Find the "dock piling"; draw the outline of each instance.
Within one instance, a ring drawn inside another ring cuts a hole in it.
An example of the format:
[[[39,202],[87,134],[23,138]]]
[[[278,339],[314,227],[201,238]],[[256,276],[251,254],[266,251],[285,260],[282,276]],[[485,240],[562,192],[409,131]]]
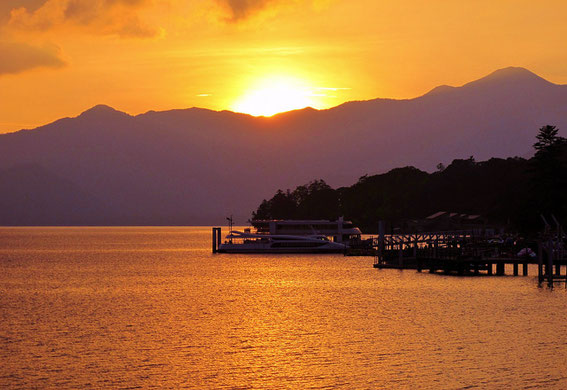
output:
[[[221,244],[221,228],[219,227],[213,227],[212,230],[212,253],[218,253],[219,248]]]
[[[548,243],[547,248],[547,262],[546,273],[548,280],[548,284],[550,287],[553,286],[553,252],[551,243],[551,239]]]
[[[496,263],[496,275],[499,276],[504,276],[505,274],[505,263],[501,262],[497,262],[499,263]]]
[[[529,263],[525,262],[523,264],[523,276],[528,276],[528,264]]]
[[[544,279],[543,264],[543,250],[541,241],[538,241],[538,284],[539,282],[540,286]]]

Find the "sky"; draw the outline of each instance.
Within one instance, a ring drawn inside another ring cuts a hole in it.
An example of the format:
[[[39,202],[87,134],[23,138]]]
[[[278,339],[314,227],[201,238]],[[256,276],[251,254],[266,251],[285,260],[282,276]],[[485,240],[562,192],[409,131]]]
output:
[[[283,0],[0,0],[0,133],[40,126],[62,117],[75,116],[96,104],[106,104],[133,115],[148,111],[195,107],[244,112],[256,115],[270,115],[277,112],[308,106],[320,109],[332,107],[347,101],[380,98],[414,98],[441,84],[458,86],[508,66],[522,66],[555,83],[567,85],[567,22],[567,3],[563,0]]]

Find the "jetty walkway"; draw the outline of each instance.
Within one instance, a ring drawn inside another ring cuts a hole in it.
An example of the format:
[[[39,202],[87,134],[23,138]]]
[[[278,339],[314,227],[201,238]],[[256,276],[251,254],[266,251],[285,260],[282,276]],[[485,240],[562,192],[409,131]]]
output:
[[[504,240],[494,236],[487,236],[484,232],[468,230],[386,235],[381,227],[378,237],[372,238],[372,246],[365,249],[356,248],[348,251],[346,255],[374,255],[374,267],[380,269],[414,269],[420,272],[426,271],[432,273],[463,276],[485,275],[504,276],[508,268],[512,276],[528,276],[530,264],[538,264],[538,280],[540,284],[546,281],[551,286],[557,282],[567,282],[567,254],[564,243],[564,236],[562,230],[541,235],[541,239],[528,243],[519,243],[509,238]]]

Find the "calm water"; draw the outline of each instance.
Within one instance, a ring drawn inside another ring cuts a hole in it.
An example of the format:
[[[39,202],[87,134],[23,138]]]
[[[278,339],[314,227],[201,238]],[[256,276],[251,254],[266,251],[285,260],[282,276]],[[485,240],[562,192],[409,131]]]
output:
[[[210,228],[0,228],[0,387],[21,388],[223,388],[235,389],[324,388],[366,389],[387,388],[567,388],[567,294],[563,286],[553,290],[538,288],[533,276],[461,278],[372,268],[372,258],[346,258],[340,255],[211,255]]]

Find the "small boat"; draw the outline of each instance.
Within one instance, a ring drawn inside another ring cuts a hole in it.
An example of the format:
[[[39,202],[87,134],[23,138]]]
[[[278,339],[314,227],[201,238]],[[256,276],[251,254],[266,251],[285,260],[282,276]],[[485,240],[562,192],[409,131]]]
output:
[[[223,253],[343,253],[346,248],[345,244],[330,241],[325,235],[310,235],[306,236],[292,235],[280,235],[260,234],[236,231],[232,231],[226,236],[227,240],[219,246],[218,252]]]

